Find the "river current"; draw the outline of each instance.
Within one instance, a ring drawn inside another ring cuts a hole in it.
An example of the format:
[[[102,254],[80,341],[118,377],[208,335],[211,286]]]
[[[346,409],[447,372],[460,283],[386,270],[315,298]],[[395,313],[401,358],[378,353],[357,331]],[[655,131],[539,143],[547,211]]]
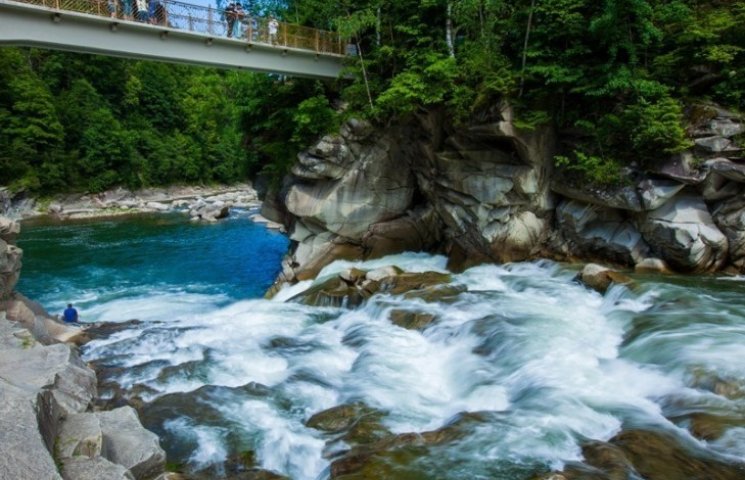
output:
[[[716,458],[745,460],[745,422],[726,425],[722,434],[705,442],[689,433],[691,415],[702,413],[743,420],[745,411],[745,284],[740,278],[698,276],[637,277],[637,288],[614,287],[603,296],[576,283],[574,269],[547,261],[474,267],[453,277],[468,290],[447,303],[380,294],[358,309],[307,306],[284,301],[311,285],[309,281],[284,290],[272,301],[261,297],[277,273],[287,239],[250,222],[244,211],[217,225],[194,225],[177,215],[76,223],[25,225],[19,244],[25,250],[23,277],[18,289],[57,314],[68,301],[77,304],[84,322],[142,320],[140,324],[84,346],[84,358],[107,368],[106,379],[144,402],[143,421],[158,434],[172,462],[219,477],[228,459],[249,451],[258,465],[298,480],[328,479],[330,455],[345,445],[328,442],[328,435],[305,425],[309,416],[337,405],[360,402],[386,414],[380,422],[392,433],[431,431],[452,423],[464,412],[481,412],[483,418],[456,442],[433,449],[402,467],[400,478],[523,480],[582,458],[581,443],[590,439],[607,441],[626,428],[643,428],[666,432]],[[409,271],[446,271],[444,257],[410,253],[362,263],[337,262],[324,269],[319,279],[353,266],[366,269],[392,264]],[[393,309],[432,313],[438,320],[423,331],[403,329],[388,320]],[[735,395],[724,395],[713,383],[734,385]]]

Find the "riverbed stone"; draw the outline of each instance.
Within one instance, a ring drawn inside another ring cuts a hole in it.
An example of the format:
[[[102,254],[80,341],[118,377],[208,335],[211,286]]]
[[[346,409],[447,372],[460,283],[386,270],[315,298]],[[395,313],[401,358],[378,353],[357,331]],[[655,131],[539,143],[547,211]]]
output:
[[[633,285],[633,280],[627,276],[619,272],[597,264],[587,264],[578,276],[578,279],[585,285],[597,291],[602,294],[606,292],[612,283],[624,285]]]
[[[422,330],[431,324],[436,320],[436,316],[430,313],[419,312],[399,309],[395,309],[390,312],[389,317],[392,323],[403,328],[414,330]]]
[[[64,459],[62,463],[62,472],[64,480],[135,480],[135,477],[124,467],[111,462],[104,458],[100,457],[90,458],[86,456],[78,456]]]
[[[127,468],[137,480],[151,478],[163,472],[165,464],[165,452],[160,446],[158,438],[155,434],[145,429],[140,422],[136,412],[133,408],[126,406],[111,411],[95,412],[100,423],[103,437],[102,455],[109,460]]]
[[[721,267],[727,258],[728,244],[727,238],[718,228],[701,198],[691,194],[678,196],[658,209],[648,212],[639,219],[641,233],[654,252],[677,270],[696,272],[712,271]]]

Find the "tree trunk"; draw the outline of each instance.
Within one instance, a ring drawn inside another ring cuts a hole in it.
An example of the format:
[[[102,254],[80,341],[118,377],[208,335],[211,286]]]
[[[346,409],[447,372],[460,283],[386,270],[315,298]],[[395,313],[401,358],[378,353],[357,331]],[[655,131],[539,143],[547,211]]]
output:
[[[524,89],[525,76],[525,72],[527,60],[527,52],[532,24],[533,16],[536,0],[531,0],[531,4],[528,19],[524,41],[522,57],[521,76],[520,82],[519,97],[522,97]]]
[[[455,58],[454,40],[452,18],[452,5],[449,1],[447,4],[446,17],[446,42],[448,50],[450,57]]]

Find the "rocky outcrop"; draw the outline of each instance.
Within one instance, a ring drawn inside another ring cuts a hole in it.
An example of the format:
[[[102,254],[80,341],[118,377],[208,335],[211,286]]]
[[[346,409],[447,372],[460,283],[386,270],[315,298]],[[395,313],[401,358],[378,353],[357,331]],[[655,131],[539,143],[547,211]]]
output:
[[[660,208],[646,213],[640,219],[640,229],[644,237],[658,256],[674,268],[681,271],[701,272],[718,270],[726,261],[728,252],[728,241],[724,234],[718,229],[711,216],[706,205],[701,198],[693,195],[683,195],[677,197]]]
[[[158,444],[157,436],[142,427],[134,410],[92,413],[88,411],[96,394],[96,378],[94,372],[81,361],[74,347],[61,343],[46,345],[39,343],[30,331],[5,318],[5,311],[0,314],[0,414],[0,478],[34,478],[75,480],[100,479],[148,479],[156,476],[164,470],[165,454]]]
[[[503,261],[526,259],[540,250],[550,230],[553,210],[553,196],[548,186],[552,168],[554,138],[552,129],[545,127],[522,131],[514,127],[511,108],[504,106],[494,120],[444,135],[435,113],[423,116],[418,124],[377,132],[366,122],[352,120],[343,125],[339,135],[325,137],[309,150],[301,154],[282,190],[270,199],[263,213],[270,220],[284,222],[294,243],[292,251],[285,261],[281,281],[291,281],[313,278],[323,266],[338,258],[368,259],[399,252],[443,249],[460,252],[464,258]]]
[[[635,268],[641,272],[705,272],[720,269],[729,261],[740,270],[745,268],[745,222],[739,214],[745,206],[739,197],[745,183],[745,171],[735,139],[745,128],[735,115],[707,106],[692,127],[691,134],[697,140],[696,149],[662,160],[648,170],[628,169],[628,182],[615,187],[578,186],[553,169],[556,136],[550,126],[526,130],[516,128],[511,109],[504,104],[492,117],[464,128],[452,130],[436,112],[418,115],[417,122],[378,132],[367,122],[352,120],[343,125],[339,135],[325,137],[299,157],[280,194],[268,197],[265,216],[286,226],[294,246],[284,262],[280,283],[314,278],[323,267],[335,259],[366,259],[406,251],[443,251],[449,255],[451,269],[458,270],[476,263],[517,261],[539,256],[607,262]],[[408,326],[421,322],[401,313],[395,317]]]
[[[412,165],[417,175],[420,190],[434,207],[445,225],[445,238],[469,257],[481,257],[488,260],[506,262],[526,259],[538,252],[547,236],[551,225],[554,200],[549,188],[554,152],[554,137],[552,128],[543,127],[522,131],[514,126],[512,108],[502,106],[498,121],[476,125],[445,137],[438,149],[433,150],[421,144],[420,149],[424,154],[421,161]]]

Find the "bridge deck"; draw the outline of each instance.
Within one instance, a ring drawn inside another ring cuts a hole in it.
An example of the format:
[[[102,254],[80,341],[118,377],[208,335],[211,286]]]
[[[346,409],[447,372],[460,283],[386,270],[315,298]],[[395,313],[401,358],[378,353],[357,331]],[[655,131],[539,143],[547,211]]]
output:
[[[43,47],[63,50],[231,68],[238,68],[300,76],[334,78],[339,76],[345,46],[336,33],[280,22],[273,29],[269,19],[241,14],[232,15],[222,10],[169,0],[0,0],[0,44]]]

